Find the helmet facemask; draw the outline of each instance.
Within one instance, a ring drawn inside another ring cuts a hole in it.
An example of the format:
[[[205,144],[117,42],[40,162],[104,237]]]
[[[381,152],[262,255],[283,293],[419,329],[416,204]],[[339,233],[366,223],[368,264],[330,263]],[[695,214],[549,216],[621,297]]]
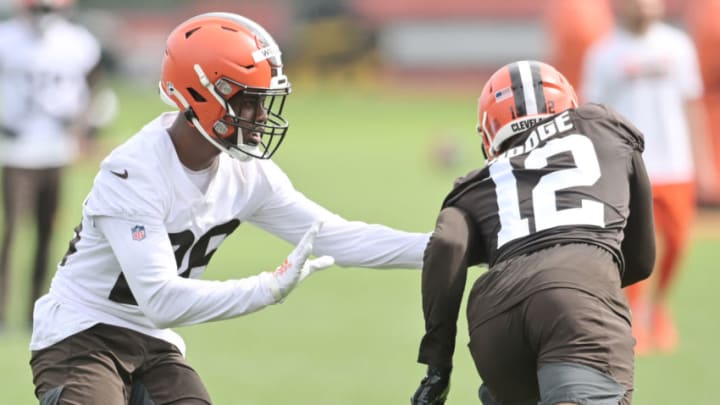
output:
[[[476,125],[476,132],[480,135],[482,140],[481,151],[483,156],[486,161],[492,157],[491,148],[492,140],[489,138],[488,133],[486,126],[487,122],[487,113],[483,111],[480,122]]]
[[[290,91],[289,88],[273,90],[244,88],[228,99],[223,99],[225,114],[212,125],[212,132],[215,139],[224,151],[241,160],[245,160],[249,157],[260,159],[270,159],[277,150],[283,141],[288,128],[288,122],[282,115],[286,98]],[[254,107],[254,114],[249,117],[243,117],[242,111],[235,111],[231,104],[232,98],[253,96],[258,99]],[[245,136],[252,137],[252,133],[258,135],[257,143],[245,141]],[[216,88],[226,86],[230,79],[219,79]],[[242,86],[238,83],[232,82],[234,86]]]

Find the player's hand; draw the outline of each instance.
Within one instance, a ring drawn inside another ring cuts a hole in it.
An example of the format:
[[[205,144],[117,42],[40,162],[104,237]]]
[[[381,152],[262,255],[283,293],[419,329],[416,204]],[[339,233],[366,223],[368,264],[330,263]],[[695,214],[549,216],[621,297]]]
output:
[[[335,262],[334,257],[325,255],[314,259],[310,259],[306,261],[301,270],[299,282],[301,282],[310,275],[316,271],[324,269],[332,266]]]
[[[442,369],[429,366],[426,375],[421,381],[420,385],[414,394],[411,399],[411,405],[444,405],[450,388],[450,379],[451,369]]]
[[[315,239],[322,225],[322,222],[318,222],[311,226],[294,249],[283,263],[273,272],[266,272],[261,275],[266,282],[273,296],[277,302],[281,301],[294,289],[297,284],[313,272],[330,266],[334,263],[334,259],[329,256],[323,256],[315,259],[309,260]]]

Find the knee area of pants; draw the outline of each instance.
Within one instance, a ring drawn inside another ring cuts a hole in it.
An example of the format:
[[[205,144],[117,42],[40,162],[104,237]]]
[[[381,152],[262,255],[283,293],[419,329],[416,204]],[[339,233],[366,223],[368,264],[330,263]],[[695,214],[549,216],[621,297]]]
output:
[[[40,405],[56,405],[59,403],[60,397],[64,388],[62,385],[51,389],[44,393],[40,400]]]
[[[554,363],[544,365],[538,369],[538,378],[541,400],[537,405],[554,405],[560,403],[568,403],[602,405],[616,405],[624,396],[626,389],[609,376],[596,369],[581,364],[569,363]]]
[[[478,395],[483,405],[538,405],[537,398],[530,399],[523,401],[515,402],[508,404],[502,403],[496,400],[490,390],[483,384],[482,384],[479,389]]]

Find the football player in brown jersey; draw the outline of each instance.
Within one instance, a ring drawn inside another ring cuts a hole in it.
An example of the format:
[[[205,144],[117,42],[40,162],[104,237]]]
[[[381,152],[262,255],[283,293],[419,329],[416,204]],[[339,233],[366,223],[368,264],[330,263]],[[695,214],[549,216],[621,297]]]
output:
[[[476,280],[469,295],[467,312],[471,354],[483,383],[478,394],[484,404],[630,404],[633,387],[634,353],[630,311],[621,288],[650,276],[655,256],[651,189],[641,154],[644,146],[643,135],[629,122],[609,108],[598,104],[578,106],[575,92],[564,76],[551,66],[537,61],[520,61],[506,65],[494,73],[484,87],[479,99],[479,128],[487,165],[458,180],[444,202],[425,255],[422,279],[422,298],[426,332],[420,344],[418,361],[428,366],[427,374],[411,400],[413,404],[444,404],[449,388],[458,314],[469,266],[487,264],[489,269]]]

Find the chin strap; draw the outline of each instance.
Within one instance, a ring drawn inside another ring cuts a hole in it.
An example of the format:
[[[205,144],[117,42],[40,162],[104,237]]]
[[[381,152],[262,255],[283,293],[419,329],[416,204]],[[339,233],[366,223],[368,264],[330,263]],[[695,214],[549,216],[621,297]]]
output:
[[[175,89],[172,83],[168,82],[167,85],[168,92],[166,93],[163,88],[162,83],[159,84],[161,98],[163,101],[171,103],[171,105],[177,108],[177,106],[172,100],[171,96],[175,96],[179,101],[183,108],[182,107],[183,114],[186,118],[206,140],[220,150],[229,154],[233,157],[244,162],[251,160],[253,157],[242,152],[230,150],[222,145],[215,139],[207,133],[200,123],[194,111],[182,94]]]

